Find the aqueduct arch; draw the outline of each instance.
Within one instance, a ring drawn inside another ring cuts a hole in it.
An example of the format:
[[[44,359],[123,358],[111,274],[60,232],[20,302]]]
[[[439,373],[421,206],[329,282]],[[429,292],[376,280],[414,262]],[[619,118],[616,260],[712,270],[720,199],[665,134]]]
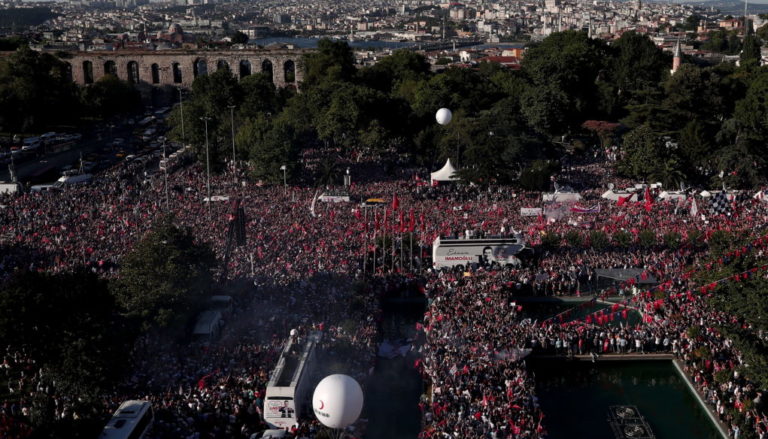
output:
[[[189,87],[197,76],[213,73],[220,68],[227,68],[239,79],[257,72],[271,72],[273,82],[277,87],[295,86],[302,81],[303,75],[300,60],[304,54],[313,51],[309,49],[253,49],[234,51],[172,50],[160,52],[134,51],[75,52],[70,59],[72,80],[81,85],[85,85],[97,81],[106,74],[111,73],[123,80],[156,86],[176,86]]]

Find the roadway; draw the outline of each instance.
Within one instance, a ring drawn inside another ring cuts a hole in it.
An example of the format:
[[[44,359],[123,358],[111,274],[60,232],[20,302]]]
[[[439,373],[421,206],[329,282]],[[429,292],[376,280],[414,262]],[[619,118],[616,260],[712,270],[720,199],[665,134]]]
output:
[[[30,185],[55,182],[61,174],[62,170],[65,166],[78,167],[80,156],[98,155],[103,169],[120,159],[114,155],[121,150],[130,155],[135,148],[130,145],[133,127],[126,124],[114,127],[111,134],[98,129],[84,133],[82,140],[67,150],[54,153],[39,153],[35,155],[31,155],[15,162],[17,176],[20,182]],[[8,165],[2,165],[0,169],[0,181],[10,181]],[[111,144],[115,138],[122,138],[126,140],[124,146],[115,147]]]

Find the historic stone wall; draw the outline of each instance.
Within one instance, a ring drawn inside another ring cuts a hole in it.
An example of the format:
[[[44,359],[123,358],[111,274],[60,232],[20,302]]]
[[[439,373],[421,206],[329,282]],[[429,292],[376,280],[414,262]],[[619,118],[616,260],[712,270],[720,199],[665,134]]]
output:
[[[250,50],[209,51],[203,50],[175,50],[147,52],[143,51],[129,51],[79,52],[73,53],[71,59],[66,60],[71,66],[72,79],[81,86],[96,81],[105,75],[107,63],[114,63],[117,75],[120,79],[135,82],[138,72],[138,83],[159,86],[176,86],[189,87],[197,75],[214,72],[225,65],[239,78],[266,70],[271,66],[273,83],[278,87],[295,86],[304,78],[300,61],[303,55],[312,50],[302,49],[256,49]],[[90,63],[91,75],[86,74],[88,62]],[[174,64],[180,74],[174,78]],[[291,65],[294,79],[289,82],[290,77]],[[133,76],[129,68],[134,63]]]

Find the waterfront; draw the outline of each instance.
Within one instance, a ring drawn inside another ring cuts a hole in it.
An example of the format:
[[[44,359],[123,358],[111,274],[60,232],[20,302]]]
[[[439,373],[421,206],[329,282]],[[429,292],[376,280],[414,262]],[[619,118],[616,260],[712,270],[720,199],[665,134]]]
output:
[[[419,48],[420,45],[434,44],[434,42],[408,42],[377,40],[355,40],[353,41],[347,41],[350,47],[357,49],[370,49],[375,50],[409,48]],[[293,45],[297,48],[316,48],[320,38],[309,38],[303,37],[299,38],[285,37],[269,37],[249,40],[249,44],[254,44],[262,46],[267,46],[275,44],[284,44]],[[468,48],[476,49],[499,48],[520,48],[524,46],[524,43],[487,43],[474,46],[469,46]]]
[[[607,363],[544,361],[531,360],[530,365],[536,376],[536,388],[537,396],[545,414],[544,422],[550,438],[589,439],[614,437],[607,419],[609,405],[635,405],[649,423],[657,439],[720,439],[720,434],[670,361],[620,361]]]

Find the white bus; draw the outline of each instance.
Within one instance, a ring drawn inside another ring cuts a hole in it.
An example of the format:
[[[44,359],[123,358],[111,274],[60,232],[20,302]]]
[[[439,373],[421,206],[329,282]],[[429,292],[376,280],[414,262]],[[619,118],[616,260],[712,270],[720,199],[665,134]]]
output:
[[[432,250],[433,269],[448,269],[456,267],[467,268],[471,266],[504,267],[521,265],[521,253],[533,251],[526,244],[522,236],[518,235],[517,237],[477,239],[461,239],[441,237],[437,237],[433,243]]]
[[[151,403],[147,401],[133,400],[129,400],[122,403],[103,430],[99,438],[102,439],[144,439],[153,423],[153,413]]]
[[[311,393],[315,380],[315,368],[316,364],[315,349],[322,336],[321,332],[313,332],[303,340],[302,339],[288,340],[268,383],[264,403],[264,419],[271,428],[282,429],[294,425],[303,414],[311,411]]]

